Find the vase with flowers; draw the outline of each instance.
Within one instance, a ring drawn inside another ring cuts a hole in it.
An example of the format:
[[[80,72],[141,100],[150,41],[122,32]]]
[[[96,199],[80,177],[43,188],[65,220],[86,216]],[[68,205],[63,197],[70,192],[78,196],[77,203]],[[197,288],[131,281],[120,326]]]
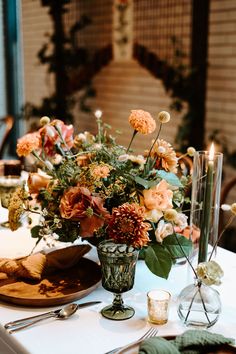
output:
[[[195,282],[184,288],[180,293],[178,297],[178,303],[177,310],[180,320],[187,326],[191,326],[199,328],[211,328],[217,321],[221,312],[221,302],[219,292],[214,288],[212,286],[221,284],[221,279],[224,273],[220,266],[216,261],[212,260],[214,254],[218,243],[223,235],[225,230],[232,222],[236,216],[236,203],[234,203],[226,209],[231,210],[231,215],[226,226],[221,233],[212,246],[209,254],[208,249],[208,239],[205,239],[205,233],[200,233],[200,243],[201,247],[199,248],[198,263],[195,269],[190,259],[185,253],[185,256],[192,270],[195,277]]]
[[[103,241],[108,239],[135,249],[151,271],[158,276],[167,278],[172,265],[178,257],[182,257],[182,249],[189,255],[192,244],[188,238],[180,234],[174,234],[172,225],[182,231],[187,225],[187,218],[181,210],[185,199],[185,193],[186,177],[182,178],[177,175],[178,159],[174,150],[171,145],[160,137],[162,126],[170,120],[169,112],[159,112],[158,121],[160,126],[156,137],[147,151],[142,155],[135,155],[131,150],[132,143],[137,134],[151,134],[156,128],[156,121],[149,113],[142,110],[132,110],[128,120],[133,130],[133,135],[128,148],[119,145],[113,136],[109,134],[109,127],[102,122],[101,112],[96,112],[97,126],[97,134],[93,135],[88,132],[80,133],[74,136],[73,127],[55,119],[51,121],[48,117],[42,117],[40,122],[42,126],[38,131],[26,135],[19,139],[17,145],[17,152],[20,157],[32,154],[38,162],[39,169],[38,173],[30,173],[26,185],[18,189],[11,200],[9,207],[9,222],[12,230],[16,230],[19,225],[19,221],[23,213],[38,213],[40,217],[40,223],[31,229],[31,234],[39,243],[42,238],[50,245],[57,241],[73,242],[80,238],[97,246]]]

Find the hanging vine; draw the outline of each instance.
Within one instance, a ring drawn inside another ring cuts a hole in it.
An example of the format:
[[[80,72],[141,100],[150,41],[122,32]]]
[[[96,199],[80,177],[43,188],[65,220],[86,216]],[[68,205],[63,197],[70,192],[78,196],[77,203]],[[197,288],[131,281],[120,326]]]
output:
[[[134,57],[156,77],[162,80],[164,86],[166,91],[172,99],[172,102],[170,106],[171,109],[177,112],[182,112],[187,106],[187,111],[183,116],[177,132],[176,141],[177,149],[180,151],[186,151],[186,148],[191,145],[190,138],[193,119],[196,119],[193,107],[194,91],[194,82],[196,74],[196,71],[188,65],[183,63],[186,55],[181,48],[181,44],[176,37],[172,37],[171,40],[173,45],[174,51],[173,64],[170,64],[166,61],[161,59],[154,53],[148,51],[146,47],[136,44],[134,48]]]
[[[74,118],[71,110],[79,103],[80,110],[87,112],[91,111],[90,107],[87,102],[88,97],[94,97],[96,93],[92,83],[92,77],[112,58],[111,49],[109,46],[102,48],[92,55],[88,48],[78,46],[77,41],[78,33],[83,30],[93,22],[85,13],[81,15],[80,19],[72,25],[67,34],[65,34],[63,15],[68,11],[67,4],[71,2],[70,0],[41,0],[42,6],[47,6],[49,9],[49,14],[52,20],[53,28],[53,33],[46,35],[47,40],[42,46],[38,53],[38,59],[42,65],[47,65],[48,73],[54,74],[55,80],[55,91],[52,95],[43,98],[41,104],[37,106],[31,103],[26,103],[24,110],[24,114],[26,118],[45,115],[54,116],[68,122],[73,122]],[[80,90],[79,98],[74,99],[74,94]]]

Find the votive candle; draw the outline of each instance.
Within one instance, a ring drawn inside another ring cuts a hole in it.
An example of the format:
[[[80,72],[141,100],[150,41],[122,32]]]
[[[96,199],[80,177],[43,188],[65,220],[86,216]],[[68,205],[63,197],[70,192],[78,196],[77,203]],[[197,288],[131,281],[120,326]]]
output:
[[[148,321],[154,324],[162,325],[166,323],[167,323],[168,319],[169,303],[170,303],[171,296],[169,292],[164,290],[156,289],[157,290],[152,290],[148,292],[147,296],[148,316]]]

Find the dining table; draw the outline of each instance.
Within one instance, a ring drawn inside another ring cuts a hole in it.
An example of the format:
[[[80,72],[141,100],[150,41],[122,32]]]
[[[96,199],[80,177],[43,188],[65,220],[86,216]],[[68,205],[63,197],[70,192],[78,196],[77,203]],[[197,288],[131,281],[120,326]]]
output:
[[[24,354],[28,353],[35,354],[103,354],[117,347],[123,346],[138,339],[152,326],[158,329],[158,335],[163,337],[182,334],[188,329],[180,320],[177,311],[178,295],[185,286],[193,283],[194,276],[186,261],[172,266],[168,279],[161,278],[150,272],[144,261],[138,260],[136,267],[135,281],[132,289],[123,294],[124,302],[136,309],[133,317],[127,320],[117,321],[104,318],[101,314],[101,309],[112,302],[113,294],[105,290],[100,282],[96,288],[85,296],[74,301],[78,304],[90,301],[100,301],[102,302],[93,306],[80,309],[72,316],[64,321],[53,318],[21,331],[10,334],[4,327],[7,322],[57,309],[64,306],[32,307],[10,303],[0,299],[0,354]],[[219,291],[222,304],[222,311],[216,324],[207,330],[236,339],[236,289],[235,285],[236,263],[236,255],[232,252],[218,247],[214,258],[221,266],[224,272],[224,277],[220,286],[214,287]],[[30,236],[30,227],[26,223],[17,230],[13,232],[2,223],[0,227],[0,258],[5,257],[9,258],[22,257],[29,254],[35,244],[35,239]],[[148,322],[147,311],[147,292],[155,289],[163,289],[169,291],[171,295],[168,322],[163,325],[152,325]],[[86,257],[98,263],[96,250],[94,246]],[[7,220],[7,210],[1,207],[0,218],[1,223]],[[37,246],[36,251],[45,246],[40,242]]]

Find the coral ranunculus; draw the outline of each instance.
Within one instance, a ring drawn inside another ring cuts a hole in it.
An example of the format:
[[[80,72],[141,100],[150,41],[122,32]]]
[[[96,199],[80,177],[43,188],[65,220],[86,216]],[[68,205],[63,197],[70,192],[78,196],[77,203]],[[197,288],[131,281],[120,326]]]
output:
[[[80,221],[80,235],[83,237],[88,237],[93,236],[93,233],[99,228],[103,226],[105,220],[108,215],[108,211],[103,207],[103,202],[101,198],[92,196],[90,192],[87,188],[83,187],[76,186],[74,187],[70,187],[64,194],[61,199],[59,208],[61,216],[66,219],[70,219],[73,221]]]

